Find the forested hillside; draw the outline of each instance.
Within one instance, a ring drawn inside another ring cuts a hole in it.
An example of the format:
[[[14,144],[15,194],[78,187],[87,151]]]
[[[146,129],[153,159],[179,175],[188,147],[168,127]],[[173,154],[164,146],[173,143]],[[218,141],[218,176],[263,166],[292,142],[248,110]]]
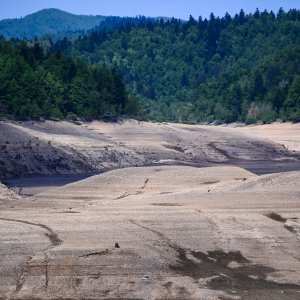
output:
[[[93,66],[82,60],[74,59],[57,52],[45,52],[39,44],[35,43],[31,46],[24,41],[13,43],[2,38],[0,44],[0,116],[13,117],[17,119],[24,119],[41,117],[50,118],[61,118],[68,117],[75,120],[78,116],[87,119],[99,118],[104,115],[116,116],[120,114],[137,114],[137,103],[135,98],[127,94],[122,79],[115,70],[111,70],[104,64]]]
[[[222,19],[211,14],[209,19],[195,19],[191,16],[188,22],[176,19],[159,19],[142,17],[130,18],[108,17],[86,35],[82,34],[74,40],[66,37],[57,41],[45,36],[38,43],[19,41],[8,42],[2,38],[0,45],[0,113],[21,118],[37,116],[52,117],[65,117],[69,115],[76,115],[87,118],[96,118],[104,114],[114,115],[127,114],[160,121],[165,120],[191,122],[227,122],[242,121],[249,124],[258,121],[269,122],[278,119],[295,121],[300,119],[300,11],[295,9],[285,13],[281,8],[278,13],[257,11],[253,14],[246,15],[243,11],[232,17],[227,13]],[[72,18],[77,16],[66,14],[65,23],[54,22],[56,16],[66,13],[54,10],[48,10],[48,16],[41,19],[47,25],[58,24],[57,30],[68,30],[74,26],[82,26],[84,20],[89,20],[90,27],[96,19],[87,19],[82,17],[82,22]],[[22,19],[31,20],[43,11]],[[126,92],[125,85],[130,95]]]
[[[80,38],[63,49],[74,57],[81,57],[94,64],[105,63],[118,69],[124,77],[125,83],[130,87],[131,91],[141,99],[144,106],[144,112],[154,120],[174,120],[194,122],[219,120],[224,122],[241,121],[254,122],[259,119],[266,122],[281,118],[288,121],[300,118],[300,10],[285,12],[281,9],[277,14],[265,11],[247,15],[242,11],[233,17],[227,14],[222,18],[215,17],[212,13],[208,20],[200,18],[196,21],[192,16],[188,22],[173,19],[168,21],[144,22],[137,24],[123,24],[112,31],[102,29]]]
[[[36,37],[46,36],[50,36],[54,37],[59,36],[63,38],[65,34],[70,35],[75,32],[77,36],[84,33],[88,30],[100,25],[101,22],[105,20],[106,16],[94,16],[76,15],[56,9],[45,9],[40,11],[19,19],[8,19],[0,21],[0,35],[3,35],[6,39],[17,38],[23,38],[32,39]]]
[[[152,18],[143,16],[133,17],[103,16],[98,16],[76,15],[56,9],[50,8],[52,9],[45,9],[29,15],[23,18],[15,19],[6,19],[0,21],[0,34],[7,39],[24,39],[31,40],[36,38],[41,39],[49,39],[55,42],[58,40],[66,38],[72,40],[80,36],[83,36],[89,32],[104,30],[110,31],[128,24],[136,26],[142,23],[155,22],[160,18]],[[165,17],[162,20],[166,21],[169,19]]]

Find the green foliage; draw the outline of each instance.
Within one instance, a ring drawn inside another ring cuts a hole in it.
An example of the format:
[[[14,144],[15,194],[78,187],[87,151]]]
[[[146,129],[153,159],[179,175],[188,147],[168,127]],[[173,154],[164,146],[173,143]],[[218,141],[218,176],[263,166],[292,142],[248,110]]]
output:
[[[300,11],[295,9],[288,12],[281,11],[275,16],[273,12],[260,11],[247,15],[242,11],[233,17],[227,14],[222,18],[215,17],[212,13],[208,20],[190,18],[188,22],[172,19],[165,22],[144,22],[116,28],[113,32],[98,31],[76,41],[66,51],[75,57],[81,57],[95,64],[104,62],[120,71],[126,84],[133,93],[143,100],[145,113],[152,119],[158,119],[194,122],[220,120],[224,122],[244,121],[249,117],[248,112],[252,103],[256,104],[260,112],[256,117],[258,121],[268,122],[278,118],[293,120],[299,115],[299,100],[298,78],[300,74]]]
[[[67,118],[73,121],[77,121],[78,120],[78,116],[75,114],[70,112],[70,113],[67,114]]]
[[[247,117],[247,118],[245,122],[246,125],[250,125],[258,123],[257,122],[257,121],[256,117],[252,116],[251,116]]]
[[[294,79],[289,90],[288,95],[283,105],[284,114],[288,120],[295,120],[299,121],[300,119],[300,76],[298,76],[294,78]]]
[[[98,26],[107,17],[101,16],[85,16],[75,15],[56,9],[45,9],[33,14],[32,14],[20,19],[7,19],[0,21],[0,35],[3,35],[6,39],[15,38],[20,38],[35,39],[33,38],[49,35],[59,35],[64,36],[64,34],[78,31],[76,35],[83,34],[87,30]]]
[[[51,39],[45,39],[38,43],[21,41],[14,44],[0,39],[0,104],[1,114],[22,118],[38,116],[61,118],[71,114],[88,119],[96,118],[102,115],[115,116],[122,114],[145,117],[158,121],[166,120],[192,123],[217,121],[227,123],[236,121],[251,122],[256,121],[266,123],[278,119],[294,121],[300,119],[300,11],[295,9],[285,13],[282,9],[276,14],[265,11],[247,15],[242,11],[233,17],[227,13],[222,19],[211,14],[209,20],[200,18],[196,20],[191,16],[188,22],[175,19],[157,20],[143,17],[135,18],[108,18],[99,25],[98,29],[72,42],[66,38],[54,43]],[[71,19],[72,15],[67,15],[66,20],[71,23]],[[130,92],[129,96],[126,91],[125,85]],[[57,11],[49,11],[55,15]]]
[[[140,107],[138,99],[134,96],[130,95],[127,100],[127,102],[124,109],[124,114],[126,115],[133,116],[137,116],[141,115]]]
[[[41,117],[61,119],[65,117],[75,120],[79,117],[90,119],[97,118],[105,114],[116,116],[125,112],[130,115],[137,114],[138,109],[137,98],[128,96],[121,78],[115,70],[111,70],[104,64],[97,66],[93,66],[82,60],[74,60],[60,53],[44,52],[37,42],[32,47],[23,42],[13,43],[1,39],[0,44],[0,115],[11,116],[17,119],[24,119]]]

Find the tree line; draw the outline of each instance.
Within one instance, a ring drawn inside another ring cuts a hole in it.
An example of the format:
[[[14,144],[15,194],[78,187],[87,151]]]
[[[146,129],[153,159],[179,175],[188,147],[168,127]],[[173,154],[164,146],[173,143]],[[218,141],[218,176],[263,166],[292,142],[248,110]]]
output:
[[[122,114],[135,115],[138,110],[138,103],[135,97],[128,94],[121,77],[115,69],[109,67],[104,63],[97,65],[92,65],[85,61],[65,55],[61,52],[45,51],[38,42],[30,43],[26,41],[8,42],[2,36],[0,43],[0,115],[20,119],[37,118],[41,117],[48,118],[70,118],[75,119],[79,117],[87,119],[95,119],[104,115],[115,116]]]
[[[300,118],[300,11],[295,9],[286,12],[281,8],[277,13],[256,10],[254,14],[245,14],[243,10],[233,17],[228,14],[221,18],[210,15],[209,19],[195,19],[191,16],[187,22],[173,18],[169,20],[158,20],[154,21],[142,20],[138,23],[118,20],[118,26],[111,30],[101,29],[79,38],[65,47],[64,51],[74,57],[81,57],[94,64],[105,63],[109,66],[117,69],[122,74],[125,83],[132,93],[141,99],[145,115],[154,120],[167,120],[191,122],[211,121],[229,122],[240,121],[253,122],[258,121],[269,122],[279,118],[283,120],[296,120]]]
[[[258,121],[269,122],[279,119],[295,121],[300,119],[300,11],[296,9],[286,12],[281,8],[277,13],[256,10],[254,14],[245,14],[243,10],[234,16],[227,14],[221,18],[212,15],[207,19],[190,17],[187,22],[178,19],[126,18],[107,18],[103,24],[86,35],[53,41],[49,38],[36,40],[31,42],[15,40],[11,41],[0,39],[0,111],[4,114],[20,118],[39,116],[61,118],[69,116],[77,116],[89,119],[97,118],[102,115],[118,115],[125,114],[159,121],[208,122],[228,122],[241,121],[250,124]]]

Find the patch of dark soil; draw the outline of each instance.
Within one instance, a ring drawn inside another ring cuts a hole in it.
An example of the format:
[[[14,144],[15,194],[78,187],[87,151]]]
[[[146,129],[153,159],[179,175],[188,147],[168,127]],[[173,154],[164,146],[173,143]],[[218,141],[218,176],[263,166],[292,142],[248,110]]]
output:
[[[114,200],[118,200],[131,196],[138,195],[144,193],[141,191],[137,191],[137,192],[130,194],[126,192],[123,194],[113,199]]]
[[[141,189],[145,189],[147,185],[147,183],[148,183],[150,179],[148,178],[147,178],[144,183],[144,184],[141,188]]]
[[[77,286],[81,285],[81,284],[83,280],[82,278],[76,278],[75,281],[75,285]]]
[[[178,292],[178,294],[176,298],[177,299],[190,299],[190,294],[185,287],[179,287]],[[172,296],[172,291],[171,291],[174,284],[172,281],[170,281],[162,285],[162,287],[164,287],[167,291],[169,293],[169,297],[166,297],[166,299],[176,299],[174,298]]]
[[[271,219],[278,222],[284,223],[288,220],[285,218],[284,218],[278,214],[273,212],[271,213],[264,215]]]
[[[170,281],[162,285],[164,287],[169,290],[170,290],[173,285],[173,282]]]
[[[61,244],[62,244],[62,240],[59,239],[56,233],[46,233],[45,235],[48,237],[53,246],[57,246]]]
[[[271,213],[264,215],[272,219],[273,220],[278,221],[276,222],[286,223],[287,219],[283,217],[276,213],[273,212]],[[291,225],[284,224],[284,228],[290,232],[296,234],[297,232],[294,227],[290,226]]]
[[[189,276],[195,279],[207,279],[207,286],[212,289],[226,291],[224,292],[230,293],[234,290],[236,292],[244,299],[298,299],[295,297],[299,296],[300,285],[292,284],[282,284],[266,280],[268,274],[274,272],[275,270],[269,267],[261,265],[254,265],[238,251],[236,252],[210,251],[206,253],[194,251],[190,253],[200,262],[188,258],[184,249],[179,247],[177,248],[179,264],[175,266],[170,266],[171,269],[184,276]],[[231,268],[228,266],[232,261],[242,265],[236,268]]]
[[[173,248],[173,245],[172,247],[171,242],[169,238],[162,233],[158,231],[141,224],[134,220],[129,220],[129,222],[137,226],[146,230],[155,234],[162,240],[166,242],[169,246]]]
[[[153,203],[150,205],[157,206],[183,206],[181,204],[175,203]]]
[[[179,287],[178,296],[179,297],[182,299],[189,299],[190,294],[191,295],[187,290],[185,287]]]
[[[206,254],[202,252],[198,252],[196,251],[192,252],[192,255],[198,259],[202,261],[213,261],[218,262],[221,266],[226,266],[232,262],[236,262],[242,264],[250,263],[249,262],[249,260],[244,257],[241,253],[240,251],[232,252],[225,253],[225,252],[218,250],[214,250],[216,251],[210,251]]]
[[[284,228],[293,233],[296,233],[297,232],[292,226],[288,225],[287,226],[285,223]]]
[[[187,258],[185,250],[181,248],[177,248],[178,257],[180,264],[176,266],[171,266],[171,270],[172,269],[186,276],[190,276],[194,278],[205,278],[214,276],[220,273],[225,273],[220,269],[226,268],[228,264],[234,261],[240,263],[246,264],[250,262],[245,258],[244,258],[240,252],[232,252],[226,253],[222,251],[210,251],[206,254],[207,253],[199,252],[195,251],[190,253],[197,259],[201,260],[201,263],[197,263],[193,260]],[[228,267],[229,271],[231,269]]]
[[[69,214],[79,214],[82,212],[74,211],[62,211],[64,212],[60,212],[58,213]]]
[[[28,274],[28,268],[33,257],[32,255],[27,261],[23,267],[22,266],[22,270],[18,277],[16,285],[15,291],[18,292],[22,289]]]
[[[164,144],[163,146],[168,149],[174,150],[178,152],[183,153],[185,152],[184,149],[183,150],[180,146],[168,144]]]
[[[58,238],[58,236],[52,229],[47,226],[43,224],[37,223],[33,223],[28,221],[20,220],[5,218],[0,218],[0,220],[2,220],[12,222],[22,223],[30,225],[37,226],[46,230],[49,232],[44,234],[48,237],[48,238],[53,246],[57,246],[62,244],[63,242],[62,240]]]
[[[16,297],[11,297],[8,299],[13,300],[40,300],[43,298],[38,298],[30,296],[28,297],[22,297],[24,298]],[[78,297],[74,298],[66,297],[54,297],[56,298],[51,297],[47,297],[48,300],[72,300],[79,299],[79,298]],[[114,300],[118,299],[127,300],[144,300],[141,298],[118,298],[106,298],[105,296],[105,300]],[[102,298],[96,297],[98,298],[93,298],[83,297],[85,298],[80,298],[80,299],[89,300],[95,300],[104,299]],[[0,300],[6,300],[9,298],[5,297],[5,298],[0,297]],[[107,293],[108,294],[110,291],[107,292]]]
[[[72,196],[72,200],[85,200],[83,201],[88,200],[88,197],[86,196]]]
[[[244,178],[235,178],[235,180],[246,181],[248,179],[246,178],[242,177]]]
[[[224,291],[229,294],[239,295],[243,299],[263,299],[282,300],[299,299],[300,291],[300,285],[292,284],[282,284],[266,280],[267,275],[275,271],[274,269],[267,266],[261,265],[253,264],[238,251],[234,252],[232,251],[227,253],[221,250],[209,251],[207,253],[196,251],[190,253],[195,259],[188,258],[186,254],[186,250],[182,248],[168,238],[165,234],[141,224],[133,220],[130,220],[131,223],[140,227],[157,235],[164,243],[177,252],[179,264],[175,265],[170,265],[169,268],[182,276],[189,276],[196,280],[202,279],[206,279],[208,287],[215,290]],[[229,265],[233,261],[240,265],[236,268],[230,268]],[[171,288],[166,286],[167,290]]]
[[[207,182],[203,182],[200,184],[205,185],[209,185],[218,183],[221,181],[205,181]]]
[[[47,290],[49,285],[49,272],[48,268],[49,260],[47,253],[43,254],[45,255],[45,261],[44,259],[45,269],[45,290]]]
[[[233,159],[233,157],[229,155],[227,151],[216,146],[216,144],[217,144],[219,143],[212,142],[207,144],[209,145],[208,146],[210,147],[224,156],[228,159]]]
[[[100,297],[94,298],[87,298],[89,297],[80,298],[80,299],[89,300],[100,300],[98,299],[113,300],[119,299],[126,300],[144,300],[141,298],[118,298],[107,298],[104,296],[106,298],[98,298]],[[72,300],[79,299],[79,298],[78,297],[74,298],[66,297],[54,297],[56,298],[51,297],[47,297],[48,300]],[[37,298],[33,297],[29,296],[31,297],[20,298],[20,297],[13,298],[15,297],[11,297],[8,299],[13,300],[40,300],[44,298]],[[0,300],[6,300],[9,298],[1,298],[0,296]],[[105,294],[109,294],[111,292],[109,289],[108,292]]]
[[[122,298],[124,297],[118,299],[127,300],[144,300],[141,298]],[[116,300],[116,298],[104,298],[107,300]],[[89,300],[97,300],[95,299],[86,299]],[[99,298],[97,299],[99,300]]]
[[[108,249],[100,251],[92,252],[79,256],[81,257],[88,258],[86,257],[95,256],[109,254],[109,250]]]

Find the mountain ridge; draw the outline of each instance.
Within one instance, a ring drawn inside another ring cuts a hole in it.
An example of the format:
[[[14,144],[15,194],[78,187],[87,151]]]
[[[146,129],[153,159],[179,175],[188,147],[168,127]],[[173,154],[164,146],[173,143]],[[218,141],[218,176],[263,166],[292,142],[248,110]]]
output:
[[[22,18],[4,19],[0,21],[0,35],[3,35],[6,39],[15,38],[23,38],[32,39],[36,37],[47,35],[79,31],[86,31],[97,26],[106,19],[106,16],[96,15],[97,16],[87,15],[77,15],[54,8],[48,8],[28,15]]]
[[[20,18],[4,19],[0,20],[0,36],[2,35],[7,39],[17,38],[20,39],[34,39],[35,37],[40,38],[47,36],[55,36],[59,39],[72,36],[76,33],[75,36],[78,36],[94,29],[97,30],[100,28],[110,28],[110,24],[103,24],[104,21],[113,19],[117,23],[118,20],[126,19],[130,23],[134,22],[139,23],[139,19],[144,19],[156,21],[161,19],[165,22],[172,18],[162,16],[160,17],[146,17],[142,16],[130,17],[94,15],[75,14],[55,8],[46,8],[39,11],[32,13]]]

